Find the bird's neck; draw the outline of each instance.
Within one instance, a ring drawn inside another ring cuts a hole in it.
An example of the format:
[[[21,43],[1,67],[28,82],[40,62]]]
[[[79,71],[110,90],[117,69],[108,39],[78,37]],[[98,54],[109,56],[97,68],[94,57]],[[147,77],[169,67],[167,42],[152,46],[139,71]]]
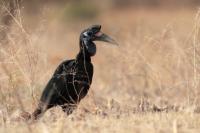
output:
[[[86,48],[83,48],[81,43],[83,43],[82,39],[81,41],[80,39],[80,50],[77,56],[76,57],[76,61],[80,62],[84,61],[89,62],[91,62],[91,58],[90,54],[86,51]]]
[[[87,62],[91,62],[91,57],[90,56],[86,51],[80,50],[77,56],[76,55],[76,60],[79,62],[86,61]]]

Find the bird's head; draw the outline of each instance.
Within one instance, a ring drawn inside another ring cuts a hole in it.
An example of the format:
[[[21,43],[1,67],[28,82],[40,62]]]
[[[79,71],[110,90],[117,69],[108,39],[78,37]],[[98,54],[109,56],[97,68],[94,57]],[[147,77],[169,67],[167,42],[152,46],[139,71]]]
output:
[[[91,56],[95,55],[96,51],[96,46],[94,42],[92,41],[101,41],[108,42],[108,43],[117,45],[116,41],[111,38],[107,35],[101,32],[101,25],[94,25],[90,27],[83,31],[80,36],[81,41],[80,46],[80,48],[86,50],[87,54],[88,52],[90,56]]]

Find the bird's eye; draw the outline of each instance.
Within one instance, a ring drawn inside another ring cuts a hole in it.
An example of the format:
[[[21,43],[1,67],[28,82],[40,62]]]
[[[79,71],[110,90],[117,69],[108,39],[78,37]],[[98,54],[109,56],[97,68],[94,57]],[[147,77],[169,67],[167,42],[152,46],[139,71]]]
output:
[[[92,34],[92,32],[88,32],[88,36],[91,36]]]
[[[92,32],[86,32],[84,33],[83,33],[85,37],[92,36]]]

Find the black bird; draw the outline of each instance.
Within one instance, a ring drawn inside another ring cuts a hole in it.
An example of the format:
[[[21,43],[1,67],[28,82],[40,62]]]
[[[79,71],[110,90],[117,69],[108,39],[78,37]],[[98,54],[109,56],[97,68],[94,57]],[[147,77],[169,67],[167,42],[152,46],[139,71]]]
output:
[[[88,92],[89,89],[92,82],[93,72],[93,66],[91,62],[91,56],[94,56],[96,52],[96,46],[94,42],[95,41],[102,41],[107,42],[113,44],[117,44],[116,42],[107,35],[101,32],[101,26],[99,25],[94,25],[83,31],[80,35],[80,50],[78,54],[75,59],[65,61],[60,64],[54,73],[52,77],[44,89],[44,90],[40,99],[38,106],[31,116],[32,119],[36,119],[40,117],[47,110],[52,107],[57,106],[61,106],[64,112],[66,112],[69,116],[73,111],[77,106],[81,99],[85,97]]]

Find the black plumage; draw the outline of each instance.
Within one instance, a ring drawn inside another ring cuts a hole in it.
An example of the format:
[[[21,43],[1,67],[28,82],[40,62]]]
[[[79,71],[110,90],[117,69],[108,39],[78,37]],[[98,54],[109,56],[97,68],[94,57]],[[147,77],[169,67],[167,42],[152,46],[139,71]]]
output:
[[[93,66],[91,62],[91,56],[94,56],[96,52],[96,46],[93,41],[102,41],[109,42],[115,44],[116,44],[116,42],[108,36],[100,31],[101,27],[100,25],[94,25],[83,31],[80,36],[80,50],[78,54],[75,59],[62,62],[58,67],[54,73],[52,77],[46,86],[43,92],[39,102],[38,106],[31,116],[33,119],[37,119],[40,116],[48,109],[57,105],[62,107],[63,111],[64,111],[68,114],[71,114],[72,112],[77,106],[81,99],[85,97],[88,92],[89,89],[92,82],[93,72]]]

